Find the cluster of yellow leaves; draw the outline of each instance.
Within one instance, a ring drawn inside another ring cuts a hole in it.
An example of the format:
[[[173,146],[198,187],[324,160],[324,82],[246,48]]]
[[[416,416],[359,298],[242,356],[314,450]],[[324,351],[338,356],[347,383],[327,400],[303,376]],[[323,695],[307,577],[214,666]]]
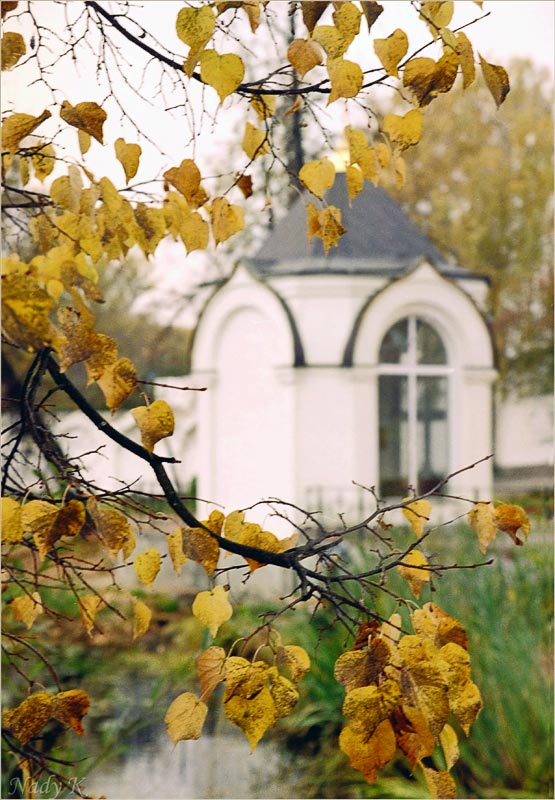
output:
[[[276,661],[287,668],[291,679],[281,674],[277,666],[261,660],[252,661],[236,656],[227,656],[224,648],[211,646],[198,657],[198,674],[201,693],[201,698],[190,692],[179,695],[170,706],[165,718],[169,736],[174,744],[181,740],[199,738],[207,711],[206,702],[219,684],[224,683],[223,707],[225,716],[242,730],[253,750],[269,728],[279,720],[292,712],[299,698],[296,684],[310,670],[310,660],[304,648],[294,645],[280,646],[276,650]]]
[[[507,533],[517,546],[523,545],[530,531],[530,520],[522,507],[503,503],[496,505],[489,502],[477,502],[467,516],[468,523],[477,534],[481,552],[485,554],[489,546],[499,531]],[[523,538],[519,538],[519,533]]]
[[[31,534],[41,560],[45,557],[49,550],[63,537],[75,537],[81,530],[85,522],[85,507],[79,500],[71,500],[60,506],[41,500],[34,500],[21,504],[9,497],[2,497],[2,542],[10,545],[20,543],[26,534]]]
[[[379,770],[392,760],[399,747],[414,769],[420,765],[433,797],[455,797],[455,785],[449,771],[458,758],[457,735],[448,721],[452,716],[467,735],[483,704],[478,687],[472,682],[466,635],[460,623],[431,602],[411,615],[414,634],[402,634],[400,615],[396,614],[380,627],[375,622],[365,626],[358,647],[340,655],[335,666],[335,677],[346,689],[343,712],[348,721],[340,735],[340,747],[349,758],[351,765],[373,783]],[[437,746],[442,748],[447,769],[438,771],[425,767],[423,760],[433,754]]]
[[[70,728],[80,735],[86,734],[81,720],[88,712],[90,704],[87,694],[82,690],[74,689],[54,694],[44,691],[35,693],[26,698],[21,704],[12,709],[4,709],[2,716],[2,723],[4,728],[17,737],[21,744],[25,745],[40,733],[48,722],[53,719]]]

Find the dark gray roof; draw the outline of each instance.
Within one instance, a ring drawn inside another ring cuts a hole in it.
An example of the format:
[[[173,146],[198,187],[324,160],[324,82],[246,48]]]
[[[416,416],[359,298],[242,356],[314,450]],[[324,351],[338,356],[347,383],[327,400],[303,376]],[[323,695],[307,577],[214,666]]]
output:
[[[306,202],[310,199],[316,206],[319,202],[309,194],[299,197],[271,233],[262,248],[246,263],[260,277],[283,274],[365,274],[374,273],[399,274],[427,259],[445,274],[472,276],[446,259],[429,238],[425,236],[389,194],[383,189],[366,182],[363,191],[349,204],[345,175],[337,174],[333,187],[325,195],[326,203],[342,210],[342,224],[348,230],[340,239],[337,247],[331,247],[326,257],[321,238],[314,236],[310,242],[307,237]]]

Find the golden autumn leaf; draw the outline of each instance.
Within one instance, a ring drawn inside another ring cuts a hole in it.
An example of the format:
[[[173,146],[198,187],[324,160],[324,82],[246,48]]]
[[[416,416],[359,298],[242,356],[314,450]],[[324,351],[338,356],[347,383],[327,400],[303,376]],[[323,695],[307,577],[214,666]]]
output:
[[[519,529],[526,540],[530,530],[530,521],[526,513],[522,507],[517,505],[501,504],[495,508],[494,517],[494,523],[498,529],[508,534],[513,541],[518,545],[522,545],[524,542],[518,538]]]
[[[458,738],[453,728],[447,723],[439,735],[440,742],[443,752],[447,770],[452,768],[459,758],[460,752],[459,754]]]
[[[159,242],[163,239],[166,234],[166,227],[163,209],[157,208],[152,208],[141,203],[137,203],[134,212],[135,219],[137,224],[135,231],[135,240],[145,255],[148,256],[154,253]]]
[[[376,0],[361,0],[362,9],[366,19],[368,30],[369,31],[384,9]]]
[[[465,89],[472,84],[475,78],[475,64],[473,48],[471,42],[463,31],[459,31],[456,36],[456,41],[455,48],[458,56],[463,78],[463,88]]]
[[[295,534],[285,539],[279,539],[271,532],[262,530],[261,526],[256,523],[244,522],[244,512],[233,511],[225,519],[223,530],[223,535],[230,540],[249,546],[254,547],[274,553],[282,553],[294,546],[297,538]],[[265,565],[264,563],[245,557],[251,572]]]
[[[24,528],[33,534],[34,541],[41,559],[43,559],[54,544],[63,536],[75,536],[82,528],[85,522],[85,507],[80,501],[72,500],[60,508],[46,501],[34,500],[25,504],[22,509],[22,517]]]
[[[164,438],[172,436],[174,432],[174,417],[172,409],[165,400],[160,399],[155,401],[148,406],[142,406],[132,409],[131,412],[141,433],[141,438],[143,446],[148,452],[152,453],[157,442]]]
[[[78,129],[78,142],[81,154],[84,155],[87,153],[90,148],[91,144],[91,138],[90,134],[83,130]]]
[[[253,96],[250,100],[250,105],[256,113],[259,121],[263,121],[274,115],[276,108],[276,95],[271,95],[264,94]]]
[[[291,64],[303,79],[305,74],[315,67],[322,64],[322,51],[318,44],[312,40],[300,39],[295,39],[289,46],[287,52],[287,56]]]
[[[220,550],[218,542],[206,531],[201,528],[182,528],[182,536],[183,550],[186,556],[200,565],[204,568],[208,575],[212,574],[216,568],[219,558]],[[203,522],[207,527],[211,528],[210,523]]]
[[[185,219],[181,225],[179,230],[179,234],[188,253],[198,249],[203,250],[207,248],[209,237],[209,225],[198,212],[193,212],[190,216]]]
[[[383,130],[389,137],[393,144],[397,146],[400,150],[404,150],[418,143],[421,137],[423,124],[421,112],[417,109],[413,109],[403,116],[392,114],[385,114],[383,122]]]
[[[147,632],[150,626],[152,616],[152,612],[148,605],[139,599],[134,599],[133,604],[133,641],[139,638]]]
[[[1,42],[1,70],[7,70],[12,68],[21,58],[25,54],[26,50],[25,42],[21,34],[16,32],[7,32],[3,34]]]
[[[420,609],[416,609],[411,615],[411,622],[414,630],[418,635],[431,641],[438,649],[451,641],[465,649],[468,649],[468,640],[465,630],[458,620],[450,616],[434,603],[428,602]]]
[[[433,800],[441,798],[447,800],[452,798],[456,798],[457,794],[455,781],[448,771],[437,771],[431,768],[422,765],[422,769],[427,786]]]
[[[309,202],[307,205],[307,233],[309,240],[314,236],[318,236],[323,242],[326,256],[331,246],[337,246],[340,237],[345,233],[345,229],[341,223],[341,210],[334,206],[328,206],[320,211],[315,208],[313,204]]]
[[[21,140],[31,133],[46,120],[51,117],[51,112],[45,109],[39,116],[33,116],[28,114],[20,113],[13,114],[6,118],[2,124],[1,132],[2,148],[13,153],[17,150]]]
[[[489,545],[497,535],[498,529],[495,523],[495,510],[492,504],[488,502],[477,502],[474,507],[467,514],[467,521],[471,528],[476,532],[478,539],[481,552],[485,555]]]
[[[168,547],[168,551],[176,574],[180,576],[182,565],[188,561],[188,557],[183,550],[183,532],[181,528],[178,528],[166,537]]]
[[[40,732],[52,717],[53,703],[53,697],[49,692],[44,691],[33,694],[26,698],[23,702],[13,709],[4,709],[2,716],[2,725],[18,738],[22,745],[26,744]]]
[[[215,637],[221,625],[232,617],[233,611],[232,607],[228,599],[228,593],[223,586],[216,586],[213,590],[200,592],[196,596],[192,606],[193,615],[208,629],[213,637]]]
[[[385,719],[377,726],[372,735],[368,737],[349,726],[344,727],[340,734],[339,741],[340,749],[348,757],[352,767],[363,774],[369,783],[374,783],[378,772],[381,768],[391,761],[397,748],[397,743],[394,730],[389,720]]]
[[[312,32],[312,40],[321,46],[324,50],[327,56],[328,60],[340,59],[344,54],[348,48],[348,43],[344,38],[336,27],[332,25],[317,25]]]
[[[58,206],[74,213],[78,213],[80,208],[81,193],[83,189],[83,185],[80,171],[72,165],[68,169],[68,174],[60,176],[53,181],[50,188],[50,195],[53,202]]]
[[[157,576],[160,570],[161,561],[159,552],[154,548],[150,547],[145,551],[137,555],[133,563],[136,574],[140,582],[150,587]]]
[[[52,346],[58,341],[58,333],[49,318],[49,314],[54,306],[54,301],[45,290],[41,288],[31,276],[20,274],[3,275],[2,282],[2,328],[5,334],[10,341],[23,347],[29,351],[34,351],[44,346]]]
[[[31,160],[36,178],[42,182],[53,170],[55,165],[55,152],[54,147],[50,144],[41,143],[33,148],[33,152],[31,156]]]
[[[178,167],[174,167],[166,171],[163,175],[165,181],[173,186],[184,196],[191,209],[194,210],[202,206],[207,201],[208,196],[203,188],[200,184],[201,178],[201,173],[195,162],[191,159],[184,159]]]
[[[349,727],[355,732],[366,738],[370,737],[382,721],[387,719],[401,699],[401,689],[398,682],[392,679],[388,679],[378,687],[374,685],[369,685],[357,687],[347,692],[343,704],[343,714],[349,719]]]
[[[408,38],[406,34],[403,30],[398,28],[385,39],[374,39],[374,50],[388,75],[395,77],[399,77],[398,66],[408,51]]]
[[[124,139],[120,137],[115,141],[114,146],[117,159],[123,167],[127,184],[135,176],[138,170],[140,157],[142,152],[141,148],[138,144],[130,143],[126,143]]]
[[[480,64],[485,82],[495,102],[498,109],[504,101],[510,90],[509,78],[505,69],[501,66],[492,64],[488,62],[480,55]]]
[[[430,581],[430,575],[428,570],[422,568],[428,565],[427,559],[419,550],[411,550],[403,559],[403,563],[398,565],[397,569],[402,578],[408,583],[411,590],[415,597],[418,598],[424,585]]]
[[[222,102],[239,87],[243,79],[245,70],[243,61],[237,54],[225,54],[221,55],[214,50],[204,50],[200,57],[200,70],[201,80],[205,83],[213,87],[217,92]]]
[[[412,707],[419,709],[422,713],[430,730],[434,736],[438,736],[446,722],[449,712],[448,684],[444,674],[444,663],[438,656],[438,652],[431,642],[414,635],[406,635],[401,638],[397,647],[397,652],[401,660],[403,693],[403,704]]]
[[[449,91],[453,85],[457,74],[459,63],[458,56],[452,52],[447,52],[436,63],[432,58],[422,57],[413,58],[405,66],[403,76],[403,85],[411,91],[417,105],[422,107],[427,105],[440,93]]]
[[[212,202],[210,208],[210,215],[212,226],[212,232],[216,245],[225,241],[233,235],[244,228],[244,211],[242,207],[232,204],[224,197],[216,197]]]
[[[366,134],[360,130],[354,129],[349,125],[344,128],[344,134],[349,150],[350,164],[358,163],[360,159],[368,149],[368,140]]]
[[[6,497],[2,497],[2,519],[1,534],[3,543],[12,544],[16,544],[22,540],[24,532],[22,518],[22,510],[20,504],[12,498]]]
[[[394,726],[399,747],[405,755],[414,769],[422,758],[430,756],[435,748],[436,742],[435,736],[431,732],[424,716],[419,709],[409,706],[402,706],[401,709],[397,709],[394,716]]]
[[[110,551],[113,557],[116,558],[120,550],[125,547],[126,542],[133,536],[134,541],[133,531],[130,524],[125,516],[119,512],[106,507],[100,506],[95,497],[90,497],[87,502],[86,507],[93,521],[96,530],[103,542]]]
[[[101,144],[103,144],[103,125],[107,117],[106,112],[95,102],[91,102],[85,101],[73,106],[66,100],[64,100],[61,107],[60,116],[69,125],[87,133],[95,139]]]
[[[275,714],[276,720],[281,719],[291,714],[295,707],[299,699],[299,694],[293,683],[283,676],[275,673],[270,669],[268,680],[269,691],[274,703]]]
[[[90,702],[87,693],[79,688],[57,693],[52,697],[52,717],[67,727],[71,727],[79,735],[86,735],[82,722],[83,717],[87,714],[90,707]]]
[[[313,31],[315,26],[329,4],[329,0],[316,0],[313,2],[305,2],[301,4],[302,15],[304,23],[310,33]]]
[[[258,693],[249,698],[238,695],[233,695],[224,701],[224,713],[229,720],[243,731],[253,751],[266,732],[276,722],[276,713],[274,700],[268,688],[264,686]]]
[[[468,652],[462,647],[454,642],[450,642],[439,649],[438,654],[448,686],[448,696],[450,709],[467,736],[471,726],[479,714],[483,705],[480,691],[476,684],[472,682],[470,660]]]
[[[420,8],[420,18],[425,21],[434,39],[437,39],[438,33],[438,29],[447,27],[451,21],[454,11],[454,4],[453,0],[444,0],[442,3],[435,0],[427,0],[421,3]]]
[[[335,26],[349,46],[360,31],[360,24],[362,13],[360,9],[351,2],[343,2],[336,5],[332,17]]]
[[[349,199],[351,201],[362,191],[364,183],[364,176],[359,167],[349,163],[346,168],[346,181]]]
[[[260,156],[270,152],[269,144],[266,131],[258,128],[247,121],[242,143],[242,148],[250,160],[253,160]]]
[[[191,77],[202,51],[211,38],[215,28],[216,20],[212,7],[204,5],[198,8],[181,8],[176,19],[176,33],[183,42],[190,47],[189,53],[183,67],[186,74]]]
[[[363,71],[358,63],[340,58],[328,60],[327,68],[331,86],[331,91],[329,96],[327,106],[340,98],[351,98],[356,96],[362,88],[363,80]]]
[[[425,523],[429,520],[432,508],[430,501],[423,499],[410,502],[411,498],[407,497],[400,502],[407,503],[402,509],[402,513],[410,523],[414,533],[419,538],[423,535]]]
[[[305,163],[299,171],[299,179],[308,190],[317,197],[322,199],[326,191],[332,187],[335,179],[335,167],[332,161],[326,158]]]
[[[40,595],[36,590],[30,595],[27,594],[14,598],[9,604],[16,620],[24,623],[29,630],[39,615],[44,611]]]
[[[206,701],[210,697],[214,690],[220,683],[224,681],[226,676],[225,669],[226,654],[223,648],[216,646],[211,646],[201,653],[197,659],[197,671],[202,699]]]
[[[82,623],[88,635],[92,637],[92,632],[95,625],[95,620],[97,613],[105,607],[105,604],[101,597],[94,595],[85,595],[80,597],[78,603]]]
[[[96,381],[102,376],[109,366],[113,365],[117,360],[118,354],[116,341],[113,338],[104,334],[96,334],[95,339],[95,351],[90,357],[86,359],[85,364],[87,375],[87,386]]]
[[[300,681],[310,670],[310,659],[306,651],[301,647],[297,645],[288,645],[284,646],[279,646],[277,654],[278,662],[286,665],[290,672],[292,679],[296,682]]]
[[[97,383],[104,395],[107,406],[113,413],[121,404],[131,393],[137,385],[137,376],[135,366],[129,359],[124,357],[109,365],[103,373],[97,380]]]
[[[179,694],[170,705],[164,718],[169,736],[174,745],[179,741],[184,740],[199,739],[208,710],[207,705],[190,692]]]

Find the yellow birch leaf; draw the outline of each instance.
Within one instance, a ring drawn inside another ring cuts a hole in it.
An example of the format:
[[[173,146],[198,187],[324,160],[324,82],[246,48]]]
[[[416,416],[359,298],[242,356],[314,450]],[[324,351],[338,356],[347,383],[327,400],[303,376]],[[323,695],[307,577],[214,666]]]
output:
[[[33,537],[39,553],[39,557],[43,558],[50,549],[61,537],[66,536],[74,537],[81,531],[86,519],[86,515],[85,506],[80,501],[73,499],[59,509],[57,509],[51,525],[48,513],[47,514],[46,524],[43,529],[37,528],[36,521],[33,526]],[[31,503],[27,503],[23,510],[23,518],[26,519],[25,510]]]
[[[87,502],[86,507],[93,521],[96,530],[103,542],[110,551],[113,557],[116,558],[120,550],[124,548],[129,539],[134,536],[133,531],[128,521],[124,515],[119,512],[99,505],[95,497],[90,497]]]
[[[312,40],[300,39],[295,39],[289,46],[287,52],[288,60],[303,79],[305,74],[315,67],[322,64],[322,52],[318,44]]]
[[[309,241],[315,236],[319,236],[321,231],[319,216],[319,210],[315,207],[313,203],[309,202],[306,204],[307,214],[307,236]]]
[[[269,144],[266,131],[257,128],[248,121],[246,125],[242,143],[242,148],[250,160],[253,160],[260,156],[270,152]]]
[[[91,142],[91,135],[85,131],[78,129],[78,142],[81,154],[84,155],[87,153],[90,148]]]
[[[349,726],[344,727],[340,734],[339,741],[340,749],[349,759],[351,766],[362,774],[370,784],[375,782],[378,771],[392,760],[397,748],[397,743],[394,730],[389,719],[384,719],[377,727],[371,736],[367,737]]]
[[[3,277],[2,296],[2,329],[9,340],[31,351],[39,349],[44,346],[52,346],[57,340],[57,333],[49,318],[49,314],[54,305],[54,301],[45,290],[41,288],[33,278],[27,275],[19,274],[11,274]]]
[[[201,528],[192,528],[190,529],[182,528],[183,548],[185,555],[189,558],[202,566],[209,576],[213,573],[218,563],[220,550],[218,542],[206,531]],[[210,523],[206,526],[212,529]]]
[[[413,58],[405,65],[403,77],[403,85],[410,90],[414,97],[417,105],[422,107],[427,105],[440,93],[449,91],[454,83],[457,74],[459,61],[458,56],[451,52],[443,55],[437,63],[432,59],[424,57]]]
[[[183,42],[191,48],[183,68],[186,74],[191,77],[203,49],[211,38],[215,28],[216,20],[212,7],[204,5],[198,8],[182,8],[177,15],[176,24],[176,33]]]
[[[332,15],[334,24],[345,41],[350,45],[360,30],[360,23],[362,12],[351,2],[343,2],[337,5]]]
[[[431,733],[424,716],[419,709],[403,705],[401,710],[396,713],[396,732],[398,745],[409,761],[413,770],[420,760],[431,755],[435,748],[436,744],[435,736]]]
[[[463,77],[463,88],[465,89],[472,84],[475,78],[475,65],[473,49],[470,41],[463,31],[459,31],[456,36],[456,43],[455,48],[458,55]]]
[[[40,143],[34,150],[31,159],[36,178],[41,182],[53,171],[55,164],[55,150],[51,144]]]
[[[327,106],[340,98],[351,98],[356,96],[362,88],[363,80],[363,73],[359,64],[354,62],[339,58],[328,60],[327,69],[331,84],[331,91],[328,99]]]
[[[466,735],[470,734],[470,729],[473,723],[477,718],[483,706],[483,702],[479,688],[475,683],[469,680],[454,692],[450,687],[449,698],[449,702],[451,711]]]
[[[398,28],[385,39],[374,39],[374,50],[385,70],[388,75],[399,78],[398,65],[408,51],[409,42],[406,34],[403,30]]]
[[[188,253],[198,250],[204,250],[207,248],[209,239],[209,225],[198,212],[193,212],[190,216],[185,219],[180,226],[179,230],[179,234]]]
[[[367,146],[365,151],[361,152],[358,159],[358,163],[361,169],[364,178],[372,183],[376,186],[378,185],[381,172],[381,166],[376,148]]]
[[[447,723],[439,735],[440,742],[443,752],[447,770],[450,770],[458,760],[460,755],[458,743],[458,738],[453,728]]]
[[[318,198],[322,199],[326,191],[332,187],[335,179],[335,167],[332,161],[326,157],[322,159],[309,162],[304,164],[299,172],[299,178],[305,187]]]
[[[90,702],[86,692],[79,689],[74,689],[58,693],[52,697],[52,717],[64,725],[72,728],[79,735],[86,735],[82,722],[83,717],[87,714],[90,707]]]
[[[164,179],[181,193],[185,198],[191,209],[194,210],[202,206],[208,198],[208,196],[203,188],[200,184],[201,178],[200,170],[192,159],[184,159],[178,167],[174,167],[166,171],[163,175]]]
[[[204,701],[208,700],[217,686],[225,680],[226,676],[225,669],[226,653],[223,648],[216,646],[211,646],[201,653],[197,659],[197,671],[201,693],[201,696]]]
[[[434,39],[437,39],[438,33],[438,28],[442,28],[448,26],[453,16],[454,8],[454,4],[453,0],[445,0],[441,2],[434,0],[427,0],[420,5],[420,18],[425,21]]]
[[[412,550],[403,558],[403,564],[399,565],[397,569],[402,578],[407,582],[414,596],[418,599],[424,585],[430,581],[430,575],[428,569],[422,569],[419,567],[425,567],[428,563],[424,555],[419,550]]]
[[[130,143],[126,143],[124,139],[120,137],[115,142],[114,146],[117,159],[123,167],[127,184],[135,176],[138,170],[140,157],[142,152],[141,148],[138,144]]]
[[[95,620],[97,613],[105,607],[105,604],[101,597],[94,595],[86,595],[79,598],[78,604],[82,623],[88,635],[92,637],[92,632],[95,625]]]
[[[160,399],[155,401],[148,406],[143,406],[132,409],[131,412],[141,433],[141,438],[143,446],[148,452],[152,453],[157,442],[164,438],[172,436],[174,431],[174,417],[172,409],[165,400]]]
[[[303,21],[309,32],[312,33],[317,23],[329,4],[329,0],[316,0],[313,2],[303,2],[301,6]]]
[[[132,528],[129,528],[126,538],[121,549],[122,557],[124,561],[128,559],[135,549],[136,547],[136,539],[134,531]]]
[[[274,115],[276,108],[276,95],[256,95],[251,98],[250,102],[251,106],[258,116],[259,121],[263,121]]]
[[[32,595],[24,595],[17,597],[9,603],[16,620],[24,623],[29,630],[32,626],[36,618],[44,611],[40,595],[38,592],[33,592]]]
[[[210,215],[212,226],[212,232],[216,245],[225,241],[233,235],[244,228],[244,210],[240,206],[232,204],[224,197],[215,197],[210,208]]]
[[[179,695],[170,705],[164,718],[167,728],[168,735],[174,745],[180,740],[192,740],[200,738],[208,710],[207,706],[192,693],[188,692]]]
[[[350,162],[352,164],[358,163],[361,157],[368,149],[368,142],[366,134],[362,131],[354,129],[350,126],[345,126],[344,133],[349,150]]]
[[[365,737],[369,738],[381,722],[389,717],[401,698],[401,689],[396,680],[388,679],[379,687],[372,685],[363,686],[352,689],[346,694],[343,705],[343,713],[349,720],[349,728]]]
[[[22,113],[13,114],[6,118],[2,124],[1,133],[2,148],[13,153],[17,150],[21,140],[31,133],[46,120],[51,117],[51,111],[45,110],[38,116],[34,116]]]
[[[395,176],[396,186],[399,191],[404,187],[406,180],[406,163],[401,156],[397,156],[394,160]]]
[[[157,246],[166,234],[166,224],[163,209],[149,207],[142,203],[138,203],[135,208],[134,213],[138,228],[136,230],[136,242],[146,256],[151,255],[155,251]]]
[[[2,36],[1,45],[1,71],[10,69],[16,64],[26,52],[25,42],[21,34],[16,32],[7,32]]]
[[[374,23],[378,18],[384,9],[376,0],[361,0],[361,4],[367,23],[368,31],[370,31]]]
[[[283,676],[279,675],[270,674],[269,679],[269,688],[270,694],[274,702],[274,707],[276,720],[289,716],[293,711],[299,699],[299,694],[293,683]]]
[[[449,712],[448,683],[444,674],[445,670],[444,661],[438,657],[437,651],[431,642],[414,635],[406,635],[401,638],[397,648],[397,652],[401,660],[399,665],[403,672],[402,688],[403,694],[403,705],[419,709],[425,717],[428,727],[434,736],[438,736],[446,723]]]
[[[250,699],[237,695],[233,695],[224,701],[224,713],[229,720],[243,731],[253,751],[266,732],[276,721],[275,703],[268,688],[264,687]]]
[[[411,621],[414,631],[425,638],[429,639],[438,647],[442,647],[450,642],[454,643],[467,650],[469,645],[465,630],[458,620],[450,616],[434,603],[428,602],[420,609],[416,609],[411,615]]]
[[[349,199],[351,201],[362,191],[364,182],[364,176],[359,168],[353,164],[349,164],[346,168],[346,181]]]
[[[509,535],[516,545],[522,545],[524,542],[518,538],[519,529],[526,540],[530,531],[530,521],[526,513],[522,507],[517,505],[501,504],[495,508],[494,515],[494,523],[497,528]]]
[[[331,246],[337,246],[340,237],[345,233],[345,229],[341,223],[341,210],[334,206],[328,206],[319,212],[320,231],[317,235],[322,239],[324,246],[324,252],[327,255]]]
[[[425,499],[410,502],[402,508],[403,514],[410,523],[414,533],[419,538],[422,536],[426,522],[428,521],[430,516],[432,507],[430,502]],[[406,503],[412,499],[409,496],[400,502]]]
[[[310,659],[306,651],[301,647],[297,645],[287,645],[278,647],[278,661],[286,665],[290,672],[292,679],[296,682],[300,681],[310,670]]]
[[[228,600],[228,593],[223,586],[216,586],[213,590],[207,591],[199,592],[193,601],[192,610],[194,616],[201,621],[204,626],[207,627],[213,637],[217,635],[218,630],[223,623],[230,619],[233,613],[232,607]]]
[[[115,363],[118,357],[117,344],[113,338],[103,334],[96,334],[95,339],[95,352],[85,361],[85,365],[87,373],[87,386],[96,381],[103,375],[107,368]]]
[[[61,330],[64,335],[64,340],[60,342],[57,348],[59,359],[60,370],[64,372],[72,365],[88,359],[96,353],[99,347],[104,343],[96,339],[98,335],[94,330],[94,317],[84,306],[79,310],[70,305],[58,309],[57,319]]]
[[[328,60],[340,59],[344,54],[348,48],[349,43],[344,38],[336,27],[332,25],[317,25],[312,32],[312,40],[321,46],[325,50]]]
[[[413,109],[403,116],[392,114],[387,114],[384,116],[383,129],[390,139],[399,149],[404,150],[418,143],[421,137],[423,124],[421,111],[417,109]]]
[[[150,587],[157,576],[160,570],[161,561],[159,552],[154,548],[150,547],[145,551],[137,555],[133,563],[136,574],[140,582]]]
[[[15,544],[21,541],[24,533],[22,519],[22,510],[18,502],[12,498],[6,497],[2,497],[2,519],[1,534],[3,543],[11,544]]]
[[[189,560],[183,549],[183,533],[181,528],[178,528],[167,536],[168,551],[176,574],[180,576],[182,565],[184,564]]]
[[[40,732],[52,717],[53,701],[52,695],[48,692],[43,691],[32,694],[14,709],[4,709],[2,716],[2,725],[17,737],[21,744],[25,745]]]
[[[150,626],[152,615],[151,609],[142,600],[135,599],[133,606],[134,617],[133,628],[133,641],[139,638],[147,632]]]
[[[220,55],[214,50],[204,50],[200,57],[200,70],[201,80],[205,83],[213,87],[217,92],[222,102],[240,86],[244,76],[244,64],[241,58],[235,54],[226,54]]]
[[[103,125],[107,117],[106,112],[95,102],[84,101],[73,107],[68,101],[64,100],[61,107],[60,116],[66,123],[89,134],[101,144],[103,144]]]
[[[129,359],[124,357],[109,365],[103,373],[101,377],[97,379],[97,383],[104,395],[108,409],[115,411],[121,404],[132,392],[137,384],[137,376],[135,366]]]
[[[455,781],[448,771],[437,771],[422,764],[422,769],[426,784],[433,800],[440,800],[438,799],[449,800],[452,798],[456,798],[457,794]]]
[[[337,659],[334,669],[334,678],[344,686],[347,693],[353,689],[376,683],[379,677],[390,660],[390,649],[386,641],[378,637],[369,642],[368,649],[350,650],[344,653]]]
[[[491,503],[487,502],[478,502],[471,511],[467,512],[467,521],[471,528],[476,532],[478,539],[481,552],[485,555],[489,545],[493,540],[497,534],[498,528],[495,523],[495,511]]]

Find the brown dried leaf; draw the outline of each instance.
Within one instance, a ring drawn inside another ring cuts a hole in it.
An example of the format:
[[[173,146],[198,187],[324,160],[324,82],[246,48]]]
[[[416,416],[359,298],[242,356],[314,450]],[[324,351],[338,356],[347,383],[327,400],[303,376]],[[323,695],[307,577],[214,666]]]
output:
[[[73,107],[67,100],[64,100],[61,107],[60,116],[64,121],[95,138],[101,144],[103,144],[103,125],[107,117],[106,113],[96,102],[82,102]]]
[[[483,59],[480,54],[480,63],[483,77],[490,92],[498,109],[504,101],[510,90],[510,85],[508,75],[506,71],[503,67],[489,63]]]
[[[208,700],[216,687],[226,679],[225,667],[226,655],[224,648],[216,646],[211,646],[201,653],[197,660],[197,671],[201,693],[202,700]]]
[[[52,701],[52,717],[67,727],[72,727],[75,732],[79,735],[86,735],[82,722],[83,717],[87,714],[90,707],[90,702],[86,692],[79,689],[67,690],[69,691],[60,692],[53,696]]]

